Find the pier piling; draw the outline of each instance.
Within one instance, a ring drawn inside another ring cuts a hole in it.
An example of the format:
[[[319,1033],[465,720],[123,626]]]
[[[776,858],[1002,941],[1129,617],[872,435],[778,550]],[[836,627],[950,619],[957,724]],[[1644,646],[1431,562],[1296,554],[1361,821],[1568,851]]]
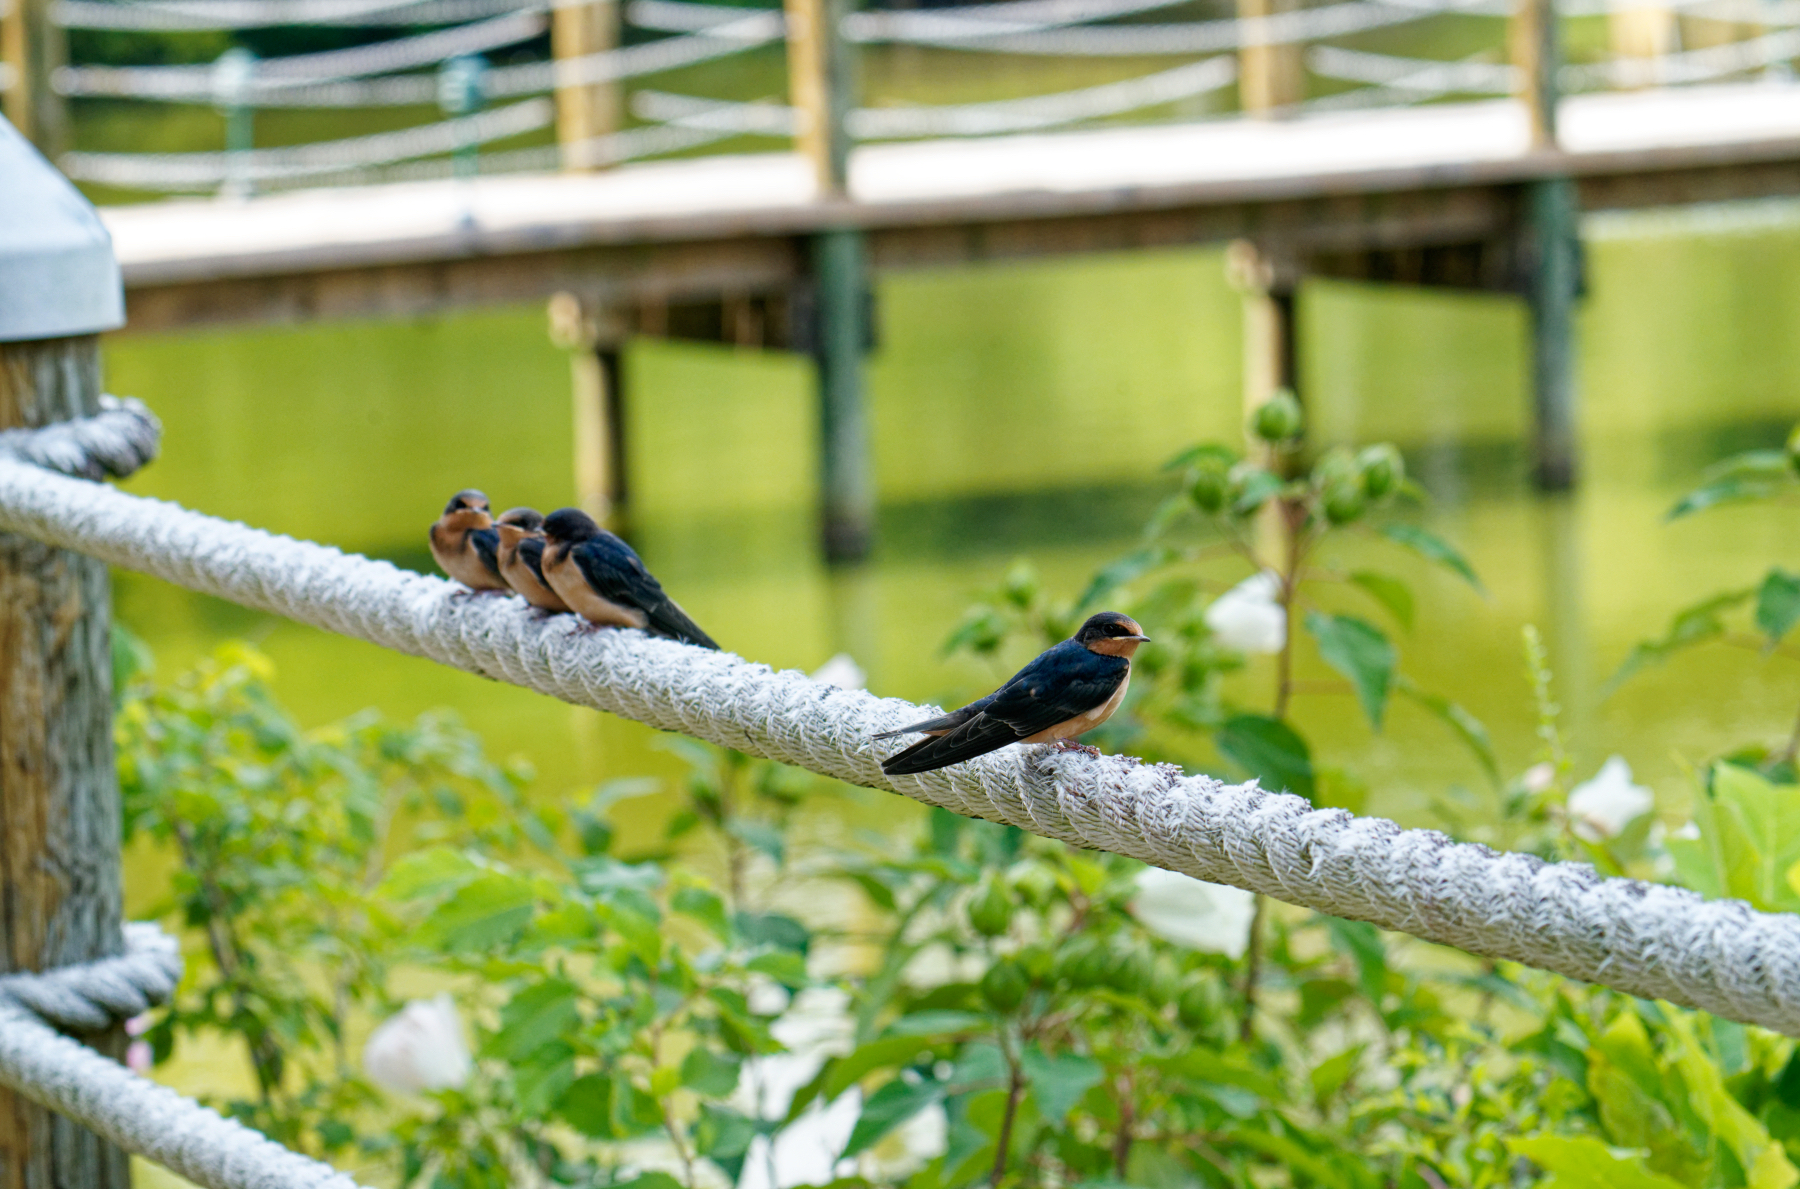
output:
[[[576,65],[577,60],[618,47],[619,39],[618,0],[589,0],[579,3],[559,4],[552,7],[552,52],[557,72],[555,92],[557,139],[565,172],[589,172],[611,164],[596,152],[598,139],[618,131],[620,124],[620,88],[616,80],[594,81],[584,76]]]

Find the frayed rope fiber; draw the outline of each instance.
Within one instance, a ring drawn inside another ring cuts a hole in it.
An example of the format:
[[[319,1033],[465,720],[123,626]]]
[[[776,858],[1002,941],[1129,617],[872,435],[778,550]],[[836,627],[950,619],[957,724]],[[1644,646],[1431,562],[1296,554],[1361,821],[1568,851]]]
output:
[[[1550,864],[1310,803],[1126,757],[1094,757],[1042,747],[1011,747],[948,770],[889,779],[869,738],[922,715],[911,703],[817,684],[803,675],[625,630],[585,631],[576,616],[543,616],[514,596],[473,594],[448,582],[0,459],[0,527],[242,604],[668,730],[1087,848],[1113,852],[1205,880],[1230,884],[1341,917],[1363,920],[1490,958],[1510,960],[1800,1036],[1800,917],[1758,913],[1739,901],[1708,901],[1682,889],[1598,876],[1585,864]]]

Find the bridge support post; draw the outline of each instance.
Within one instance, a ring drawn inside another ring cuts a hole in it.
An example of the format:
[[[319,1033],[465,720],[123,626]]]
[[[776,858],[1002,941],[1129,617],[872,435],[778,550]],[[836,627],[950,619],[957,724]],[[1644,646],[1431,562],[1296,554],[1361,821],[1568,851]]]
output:
[[[866,254],[861,230],[841,227],[814,235],[808,248],[813,290],[810,335],[815,363],[820,429],[820,516],[822,543],[827,561],[848,562],[866,557],[874,537],[874,502],[868,423],[865,405],[864,360],[870,338]],[[849,0],[785,0],[791,102],[798,116],[797,147],[812,165],[821,202],[847,202],[849,142],[847,118],[856,94],[854,50],[841,35],[841,23],[850,7]]]
[[[1247,240],[1236,240],[1227,247],[1226,264],[1228,279],[1242,296],[1243,324],[1243,387],[1246,442],[1254,460],[1279,470],[1286,462],[1248,429],[1257,409],[1283,389],[1299,392],[1296,313],[1299,264]],[[1258,514],[1255,536],[1256,554],[1265,566],[1285,570],[1291,534],[1282,520],[1284,513],[1279,501],[1268,501]]]
[[[51,21],[52,0],[8,0],[0,5],[0,63],[11,82],[0,95],[0,109],[11,123],[44,154],[53,159],[69,148],[69,127],[66,101],[52,88],[52,73],[67,61],[66,34]]]
[[[1533,413],[1533,476],[1540,489],[1563,492],[1575,486],[1577,471],[1577,416],[1575,318],[1580,282],[1580,261],[1578,196],[1572,179],[1553,178],[1531,183],[1527,191],[1528,297],[1531,330]]]
[[[113,754],[109,571],[104,563],[15,535],[0,534],[0,973],[30,972],[117,955],[123,951],[119,792]],[[130,1189],[126,1154],[89,1131],[9,1091],[0,1090],[0,1184],[13,1189]],[[37,426],[97,412],[100,389],[98,338],[87,336],[0,344],[0,429]],[[123,1056],[126,1040],[122,1025],[78,1038],[115,1059]]]
[[[591,0],[552,7],[552,51],[558,73],[555,96],[557,136],[564,171],[589,172],[611,164],[597,155],[595,141],[618,130],[620,123],[620,91],[617,81],[581,82],[578,76],[565,79],[561,72],[573,69],[577,60],[618,47],[618,0]]]
[[[1240,106],[1246,114],[1265,116],[1275,114],[1305,98],[1302,46],[1296,42],[1272,44],[1252,33],[1239,52],[1239,82]],[[1239,20],[1256,22],[1255,29],[1269,18],[1300,9],[1299,0],[1236,0]]]
[[[574,473],[578,505],[611,531],[624,532],[629,511],[621,356],[625,333],[623,321],[616,312],[566,292],[552,296],[548,309],[551,341],[569,353],[571,372]]]

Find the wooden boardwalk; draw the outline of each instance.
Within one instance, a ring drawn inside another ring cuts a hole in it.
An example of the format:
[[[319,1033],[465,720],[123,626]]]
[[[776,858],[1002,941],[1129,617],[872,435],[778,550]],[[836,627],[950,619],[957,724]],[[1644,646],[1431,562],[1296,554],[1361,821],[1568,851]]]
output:
[[[180,200],[104,210],[126,276],[130,330],[159,330],[198,324],[398,315],[541,298],[564,290],[652,321],[673,306],[751,300],[786,293],[807,274],[806,236],[827,228],[864,228],[874,272],[1073,252],[1139,249],[1246,238],[1303,271],[1498,288],[1517,287],[1510,261],[1524,183],[1558,175],[1576,179],[1583,209],[1615,209],[1800,193],[1800,87],[1763,82],[1569,97],[1559,107],[1559,152],[1530,152],[1525,108],[1510,100],[1317,114],[1288,120],[1250,119],[862,147],[852,156],[850,200],[818,201],[808,163],[793,153],[720,156],[628,166],[598,175],[513,176],[297,192],[242,201]]]

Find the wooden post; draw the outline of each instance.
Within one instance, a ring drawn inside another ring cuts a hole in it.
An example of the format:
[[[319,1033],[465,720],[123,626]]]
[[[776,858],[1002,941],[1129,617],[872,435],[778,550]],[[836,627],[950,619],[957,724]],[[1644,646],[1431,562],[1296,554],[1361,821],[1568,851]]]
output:
[[[864,558],[873,541],[874,502],[863,372],[869,333],[866,258],[861,230],[846,228],[822,232],[811,238],[810,261],[814,289],[812,338],[819,401],[821,529],[825,556],[834,563]],[[853,51],[839,31],[849,0],[785,0],[791,102],[798,115],[797,147],[811,164],[820,198],[827,202],[847,200],[849,139],[846,119],[856,94]]]
[[[1574,321],[1580,278],[1579,212],[1576,185],[1568,178],[1551,178],[1531,183],[1527,190],[1527,276],[1532,352],[1534,478],[1542,489],[1554,491],[1572,489],[1577,473],[1577,430]]]
[[[589,82],[563,79],[560,73],[568,62],[617,48],[619,41],[617,0],[592,0],[552,8],[552,51],[559,73],[555,94],[558,139],[564,171],[593,171],[609,163],[596,156],[592,141],[617,131],[621,124],[619,86],[616,80]]]
[[[1242,296],[1244,346],[1243,367],[1245,431],[1250,456],[1265,466],[1280,470],[1284,460],[1247,428],[1257,410],[1280,390],[1299,391],[1295,318],[1298,266],[1245,239],[1230,243],[1226,255],[1227,278]],[[1277,501],[1269,501],[1259,513],[1256,531],[1256,547],[1259,559],[1275,569],[1286,569],[1289,534],[1281,522],[1282,510]]]
[[[0,107],[9,121],[46,156],[54,158],[69,148],[69,127],[66,101],[52,89],[53,74],[67,59],[67,35],[49,19],[53,0],[0,0],[0,64],[4,64],[5,88],[0,94]]]
[[[1526,107],[1530,149],[1535,150],[1554,149],[1557,143],[1556,119],[1558,94],[1557,76],[1561,65],[1559,30],[1553,0],[1518,0],[1508,31],[1510,58],[1517,70],[1519,97]]]
[[[625,531],[628,497],[621,363],[621,348],[625,336],[623,320],[612,311],[568,292],[552,296],[548,307],[552,342],[570,353],[575,487],[578,505],[615,533]]]
[[[104,563],[11,534],[0,534],[0,973],[42,970],[122,953],[119,796],[112,744],[109,574]],[[125,1153],[90,1132],[7,1091],[0,1090],[0,1185],[12,1189],[129,1189],[129,1167]],[[100,387],[98,339],[91,336],[0,344],[0,428],[33,427],[97,412]],[[110,1056],[121,1057],[126,1041],[122,1026],[78,1038]]]
[[[1302,47],[1299,43],[1273,44],[1261,40],[1253,33],[1239,51],[1239,82],[1240,106],[1245,113],[1256,116],[1276,114],[1305,99]],[[1301,8],[1299,0],[1236,0],[1239,20],[1259,21]]]
[[[1580,281],[1579,198],[1573,182],[1566,177],[1550,177],[1526,184],[1524,230],[1527,296],[1532,338],[1533,466],[1536,482],[1546,491],[1572,488],[1576,475],[1576,418],[1574,316]],[[1549,152],[1557,149],[1558,74],[1561,64],[1560,33],[1553,0],[1519,0],[1509,35],[1527,117],[1531,152]]]
[[[1644,77],[1632,85],[1643,87],[1656,85],[1655,62],[1676,49],[1678,28],[1675,11],[1665,4],[1655,4],[1645,0],[1624,0],[1608,13],[1609,36],[1614,56],[1624,60],[1636,59],[1646,66]]]

